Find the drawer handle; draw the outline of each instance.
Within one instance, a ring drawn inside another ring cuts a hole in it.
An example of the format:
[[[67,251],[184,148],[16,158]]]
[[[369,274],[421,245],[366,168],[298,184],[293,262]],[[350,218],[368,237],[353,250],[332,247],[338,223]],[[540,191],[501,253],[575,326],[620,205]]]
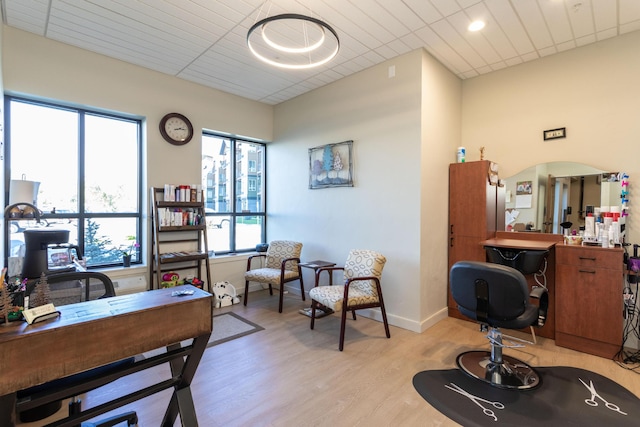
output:
[[[596,258],[594,257],[584,257],[580,256],[579,259],[581,260],[585,260],[596,261]]]
[[[580,273],[585,273],[594,274],[597,272],[590,270],[579,270]]]
[[[450,247],[454,247],[454,239],[452,236],[450,239]]]

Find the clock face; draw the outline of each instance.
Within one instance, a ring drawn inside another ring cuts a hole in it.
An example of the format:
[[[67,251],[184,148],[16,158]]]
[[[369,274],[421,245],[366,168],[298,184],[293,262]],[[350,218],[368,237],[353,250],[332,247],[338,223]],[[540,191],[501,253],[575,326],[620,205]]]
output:
[[[165,140],[175,145],[183,145],[189,142],[193,135],[193,127],[189,120],[183,115],[176,113],[170,113],[163,117],[160,123],[160,131]]]

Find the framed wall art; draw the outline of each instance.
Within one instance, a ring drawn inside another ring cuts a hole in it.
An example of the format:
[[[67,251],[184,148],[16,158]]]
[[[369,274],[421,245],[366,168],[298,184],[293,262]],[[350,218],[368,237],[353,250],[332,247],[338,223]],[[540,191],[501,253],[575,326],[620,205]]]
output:
[[[309,149],[309,189],[317,189],[333,187],[353,187],[352,140],[325,145]]]

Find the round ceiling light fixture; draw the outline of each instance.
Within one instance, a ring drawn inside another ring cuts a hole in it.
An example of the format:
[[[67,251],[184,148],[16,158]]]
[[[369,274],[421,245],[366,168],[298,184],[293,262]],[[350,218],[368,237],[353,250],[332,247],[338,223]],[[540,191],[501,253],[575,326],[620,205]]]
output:
[[[280,68],[297,69],[306,69],[320,66],[330,61],[337,55],[340,45],[339,38],[335,30],[327,23],[315,18],[298,14],[280,14],[263,19],[255,23],[249,30],[247,34],[247,45],[254,56],[266,63]]]
[[[478,31],[484,28],[486,23],[480,20],[475,20],[477,21],[474,21],[468,26],[468,30],[472,32]]]

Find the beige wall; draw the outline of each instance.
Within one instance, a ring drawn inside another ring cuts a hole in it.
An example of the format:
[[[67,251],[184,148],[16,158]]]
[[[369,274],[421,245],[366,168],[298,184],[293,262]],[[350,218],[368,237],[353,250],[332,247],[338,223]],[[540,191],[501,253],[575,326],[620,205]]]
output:
[[[343,263],[350,248],[376,249],[388,257],[382,279],[388,315],[392,324],[416,331],[422,330],[424,321],[442,313],[446,298],[446,203],[447,167],[459,140],[460,118],[460,81],[422,50],[417,50],[276,106],[274,140],[268,151],[269,238],[292,238],[304,242],[303,255],[305,259],[324,259]],[[354,188],[308,189],[308,148],[345,140],[354,140]],[[389,69],[395,66],[395,77],[389,78]],[[306,289],[312,285],[309,273]]]
[[[194,129],[211,129],[271,141],[273,134],[273,107],[202,86],[37,36],[8,26],[3,26],[2,56],[4,75],[4,90],[14,94],[25,94],[140,116],[144,119],[146,127],[144,154],[146,160],[145,187],[158,186],[167,183],[188,183],[199,182],[201,178],[201,151],[200,138],[196,137],[186,146],[173,146],[163,140],[158,132],[158,123],[163,115],[170,112],[181,112],[191,119]],[[109,271],[109,275],[120,284],[119,293],[146,289],[146,269],[132,268]],[[238,286],[243,285],[241,273],[247,263],[240,255],[231,260],[213,259],[222,265],[213,268],[213,281],[230,280]]]
[[[5,90],[15,93],[24,93],[57,100],[137,115],[146,119],[147,129],[146,147],[147,163],[147,182],[150,187],[170,183],[186,183],[199,182],[201,177],[200,159],[201,153],[200,137],[183,146],[173,146],[163,140],[158,132],[158,123],[163,115],[170,112],[180,112],[190,119],[195,129],[212,129],[267,140],[272,139],[273,107],[202,86],[37,36],[5,25],[2,55],[5,63],[4,72]]]
[[[640,31],[628,34],[464,81],[463,86],[463,100],[462,145],[466,146],[468,160],[478,160],[480,146],[486,146],[486,157],[500,164],[502,177],[507,177],[538,163],[554,161],[577,161],[603,170],[627,172],[630,176],[630,215],[628,223],[632,243],[640,241],[640,215],[632,209],[639,204],[640,173],[639,152],[640,124],[638,104],[640,97],[640,56],[637,51],[640,44]],[[567,139],[543,141],[542,130],[567,127]]]

